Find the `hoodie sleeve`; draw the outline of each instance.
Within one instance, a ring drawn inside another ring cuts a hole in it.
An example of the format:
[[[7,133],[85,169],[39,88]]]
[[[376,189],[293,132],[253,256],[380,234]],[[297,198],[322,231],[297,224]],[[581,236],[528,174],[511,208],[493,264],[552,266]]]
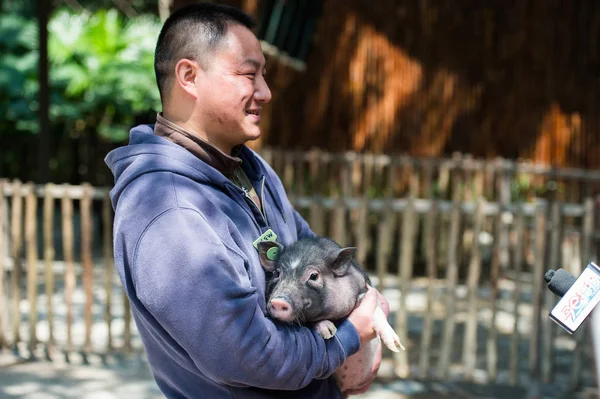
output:
[[[194,210],[178,208],[166,212],[152,222],[140,239],[135,251],[132,271],[135,288],[138,298],[170,337],[165,342],[173,340],[182,347],[201,372],[218,383],[236,386],[251,386],[269,389],[295,390],[306,386],[314,379],[326,378],[359,348],[359,337],[354,327],[347,320],[342,322],[334,339],[324,340],[313,330],[305,327],[275,324],[265,316],[260,308],[256,288],[251,285],[242,257],[224,245],[202,216]]]

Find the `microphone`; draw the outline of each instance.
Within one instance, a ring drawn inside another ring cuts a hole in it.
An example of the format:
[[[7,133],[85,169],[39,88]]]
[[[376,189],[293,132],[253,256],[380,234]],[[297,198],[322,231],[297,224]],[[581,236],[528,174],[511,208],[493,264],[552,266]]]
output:
[[[562,268],[557,270],[548,270],[545,275],[544,278],[550,291],[559,297],[563,297],[575,282],[576,278],[571,274]]]
[[[574,333],[588,316],[600,301],[600,268],[595,263],[590,262],[578,278],[576,278],[563,269],[553,270],[548,270],[545,275],[544,278],[550,291],[562,298],[550,313],[549,317],[558,324],[570,334]]]

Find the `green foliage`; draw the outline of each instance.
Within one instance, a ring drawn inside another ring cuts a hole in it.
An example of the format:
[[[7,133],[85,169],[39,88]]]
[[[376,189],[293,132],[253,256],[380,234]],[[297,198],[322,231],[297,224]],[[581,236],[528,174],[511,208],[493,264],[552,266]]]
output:
[[[39,85],[37,79],[37,27],[33,21],[28,21],[17,15],[5,14],[0,17],[0,50],[4,56],[0,58],[0,112],[2,116],[0,120],[0,131],[15,130],[31,133],[37,131],[37,122],[35,113],[37,109],[37,102],[35,98]]]
[[[92,14],[88,13],[74,14],[64,11],[56,13],[49,25],[50,36],[48,45],[51,64],[51,86],[63,87],[63,96],[53,103],[50,116],[54,119],[73,123],[73,116],[84,122],[74,126],[81,130],[93,125],[100,136],[108,140],[119,141],[123,140],[129,128],[134,122],[135,115],[152,110],[156,112],[161,105],[153,74],[153,50],[160,27],[158,20],[151,17],[137,17],[126,24],[116,10],[102,10]]]
[[[38,0],[2,0],[2,13],[8,13],[17,14],[24,17],[35,18],[37,10],[37,5]]]
[[[93,13],[85,12],[75,14],[66,10],[57,10],[49,20],[49,39],[48,44],[51,99],[50,115],[52,132],[70,132],[74,130],[80,134],[97,134],[106,140],[115,141],[123,140],[137,115],[157,112],[160,107],[160,101],[153,74],[153,50],[160,27],[158,18],[151,16],[140,16],[127,21],[115,10],[100,10]],[[0,127],[3,134],[37,134],[38,82],[37,78],[38,38],[36,22],[13,13],[6,13],[0,16],[0,50],[4,56],[0,60]]]
[[[548,180],[547,176],[543,175],[537,178],[534,174],[518,174],[515,179],[511,182],[511,198],[513,202],[517,202],[522,201],[526,202],[535,200],[535,198],[546,198],[550,197],[559,200],[565,200],[566,189],[564,183],[551,178]]]

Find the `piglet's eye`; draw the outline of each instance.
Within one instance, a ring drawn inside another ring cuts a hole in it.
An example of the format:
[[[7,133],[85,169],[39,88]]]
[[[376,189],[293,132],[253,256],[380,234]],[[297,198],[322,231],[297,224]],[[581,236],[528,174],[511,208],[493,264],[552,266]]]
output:
[[[319,274],[315,272],[310,274],[309,279],[312,281],[317,281],[319,277]]]

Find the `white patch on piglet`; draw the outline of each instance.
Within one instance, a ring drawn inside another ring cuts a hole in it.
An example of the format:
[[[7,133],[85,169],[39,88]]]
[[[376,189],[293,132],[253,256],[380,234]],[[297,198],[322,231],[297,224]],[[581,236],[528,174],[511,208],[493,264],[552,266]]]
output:
[[[301,263],[300,259],[295,259],[294,261],[290,263],[289,268],[289,270],[293,270],[297,268]]]

